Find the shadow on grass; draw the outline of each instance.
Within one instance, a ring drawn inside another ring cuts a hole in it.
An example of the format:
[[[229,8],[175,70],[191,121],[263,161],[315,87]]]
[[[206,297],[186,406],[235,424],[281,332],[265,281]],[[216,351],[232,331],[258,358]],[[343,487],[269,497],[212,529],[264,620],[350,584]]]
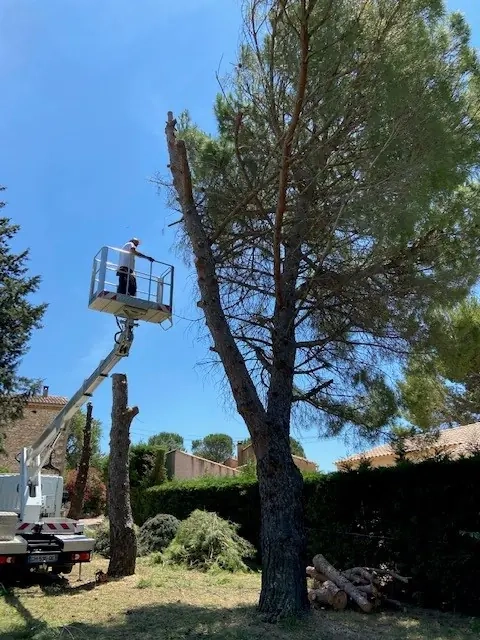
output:
[[[0,640],[55,640],[59,638],[69,638],[73,640],[154,640],[261,640],[310,640],[315,637],[324,640],[382,640],[387,637],[391,640],[473,640],[479,637],[475,620],[438,614],[425,615],[417,611],[404,614],[376,614],[368,616],[349,611],[339,612],[327,612],[317,611],[302,621],[284,621],[277,625],[268,624],[257,614],[254,607],[216,608],[201,607],[178,602],[127,609],[107,623],[98,625],[77,623],[65,628],[53,628],[32,618],[27,609],[13,597],[9,602],[24,619],[25,625],[9,635],[0,635]]]
[[[29,640],[32,638],[39,640],[48,639],[50,634],[53,639],[55,636],[51,634],[51,629],[48,628],[48,623],[42,620],[37,619],[31,614],[29,610],[12,591],[8,590],[2,595],[5,601],[12,609],[16,611],[23,620],[24,624],[20,629],[10,634],[0,634],[0,640]]]

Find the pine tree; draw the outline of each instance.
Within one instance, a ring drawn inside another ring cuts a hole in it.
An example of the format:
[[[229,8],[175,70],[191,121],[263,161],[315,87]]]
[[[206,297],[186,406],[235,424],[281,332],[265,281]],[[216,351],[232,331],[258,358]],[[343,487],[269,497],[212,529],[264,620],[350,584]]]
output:
[[[256,459],[261,504],[263,573],[259,609],[274,619],[308,610],[305,574],[305,535],[302,508],[302,476],[291,458],[289,437],[291,421],[301,414],[324,425],[334,435],[349,427],[364,435],[375,435],[397,415],[396,393],[389,380],[388,365],[404,360],[424,332],[426,316],[441,303],[462,300],[479,276],[480,222],[480,190],[474,178],[480,151],[480,64],[469,42],[469,30],[460,14],[446,15],[441,0],[281,0],[253,0],[245,5],[245,36],[238,63],[215,106],[218,134],[204,134],[185,114],[178,123],[169,112],[166,133],[174,192],[179,204],[183,248],[194,254],[200,306],[213,342],[211,347],[224,369],[236,406],[251,435]]]
[[[19,230],[19,226],[13,224],[9,218],[0,217],[0,446],[5,432],[11,422],[21,417],[28,397],[37,391],[39,386],[38,382],[19,375],[18,371],[22,358],[28,350],[28,344],[33,330],[40,327],[40,323],[47,305],[36,305],[28,298],[39,289],[40,277],[29,277],[27,267],[28,251],[17,254],[12,251],[10,243]],[[0,202],[0,210],[5,206],[5,202]],[[0,187],[0,191],[4,191],[5,187]]]

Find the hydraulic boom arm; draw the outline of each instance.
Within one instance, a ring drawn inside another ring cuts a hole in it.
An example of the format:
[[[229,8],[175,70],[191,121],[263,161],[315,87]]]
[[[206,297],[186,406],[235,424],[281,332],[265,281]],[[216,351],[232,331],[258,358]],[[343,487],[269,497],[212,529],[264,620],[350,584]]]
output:
[[[70,420],[75,414],[92,395],[94,391],[109,374],[119,361],[124,357],[128,356],[133,339],[134,320],[124,320],[115,338],[115,345],[113,349],[84,382],[78,390],[31,447],[23,449],[20,462],[21,468],[21,520],[24,522],[26,515],[31,522],[33,517],[39,519],[41,507],[41,469],[49,459],[56,443]]]

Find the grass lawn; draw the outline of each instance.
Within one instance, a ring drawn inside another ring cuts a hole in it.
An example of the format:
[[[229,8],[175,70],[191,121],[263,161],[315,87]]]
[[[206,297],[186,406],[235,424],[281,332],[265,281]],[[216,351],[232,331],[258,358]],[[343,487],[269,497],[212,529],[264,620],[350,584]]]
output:
[[[106,562],[98,560],[83,568],[83,583],[77,581],[78,573],[71,573],[69,590],[50,586],[32,586],[15,589],[0,597],[0,640],[53,640],[58,638],[74,640],[154,640],[200,640],[210,638],[217,640],[254,640],[258,639],[297,640],[378,640],[471,640],[480,638],[480,620],[412,609],[404,614],[384,613],[367,616],[350,611],[342,612],[315,611],[311,617],[301,622],[286,621],[278,625],[271,625],[262,621],[255,611],[260,582],[259,575],[204,574],[177,569],[150,565],[143,559],[138,562],[137,575],[121,581],[103,584],[89,590],[84,586],[93,579],[96,569],[106,569]]]

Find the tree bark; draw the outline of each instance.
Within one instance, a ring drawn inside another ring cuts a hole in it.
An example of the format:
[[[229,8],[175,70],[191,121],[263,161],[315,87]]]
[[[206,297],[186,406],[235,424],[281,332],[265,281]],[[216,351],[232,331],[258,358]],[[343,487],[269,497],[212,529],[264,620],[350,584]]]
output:
[[[92,415],[93,407],[89,401],[87,407],[82,450],[79,462],[73,495],[71,501],[69,512],[67,517],[75,520],[80,518],[82,511],[86,486],[88,477],[89,468],[92,451],[91,437],[92,433]]]
[[[133,419],[139,412],[137,407],[128,408],[128,388],[126,374],[114,374],[112,378],[113,398],[110,443],[108,506],[110,525],[110,560],[108,570],[108,576],[117,578],[135,574],[137,545],[130,500],[129,466],[130,426]]]
[[[296,615],[309,609],[305,570],[306,548],[303,507],[303,479],[300,472],[294,463],[289,448],[285,449],[278,440],[269,442],[268,453],[257,460],[257,473],[259,484],[261,516],[262,583],[259,604],[259,610],[273,620],[290,615]]]

